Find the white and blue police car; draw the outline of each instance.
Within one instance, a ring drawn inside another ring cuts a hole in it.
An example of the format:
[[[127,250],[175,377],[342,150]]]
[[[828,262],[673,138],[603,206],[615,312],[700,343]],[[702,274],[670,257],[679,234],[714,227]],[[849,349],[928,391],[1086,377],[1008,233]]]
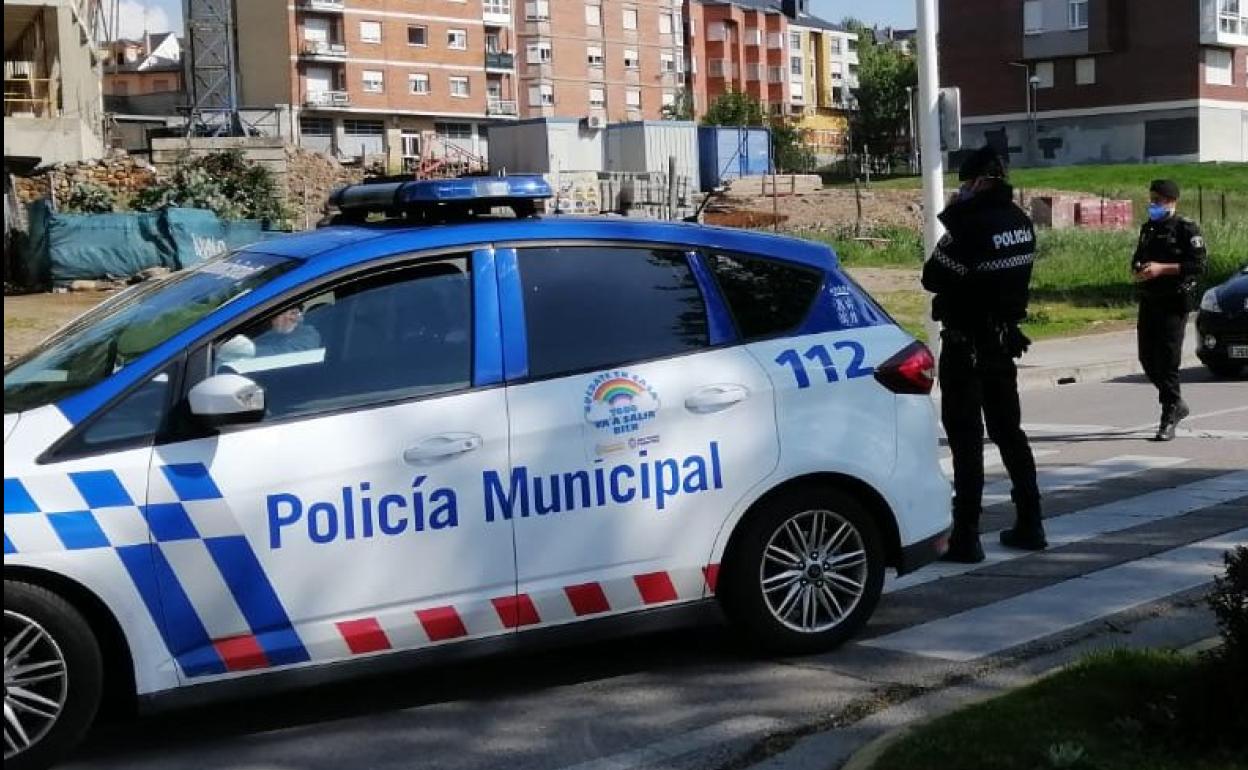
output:
[[[843,273],[829,247],[799,240],[685,223],[531,216],[550,189],[540,177],[512,177],[359,185],[336,192],[339,224],[258,244],[118,295],[73,322],[4,370],[4,718],[6,766],[44,766],[73,749],[109,694],[151,707],[307,684],[379,668],[553,641],[573,629],[612,633],[684,622],[709,607],[770,651],[800,653],[830,649],[862,627],[878,602],[886,568],[903,574],[939,557],[950,522],[949,489],[938,462],[930,354]],[[514,208],[516,217],[477,216],[500,204]]]

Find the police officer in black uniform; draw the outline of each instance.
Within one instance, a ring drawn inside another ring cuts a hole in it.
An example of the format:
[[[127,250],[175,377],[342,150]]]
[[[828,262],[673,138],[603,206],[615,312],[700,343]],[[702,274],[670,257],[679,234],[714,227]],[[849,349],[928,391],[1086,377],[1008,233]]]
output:
[[[1175,212],[1180,193],[1179,186],[1171,180],[1154,180],[1150,186],[1149,221],[1142,226],[1139,242],[1132,259],[1132,270],[1136,281],[1139,304],[1137,335],[1139,360],[1147,377],[1158,390],[1162,410],[1155,441],[1173,440],[1178,423],[1191,413],[1181,396],[1179,374],[1183,340],[1189,314],[1195,307],[1197,281],[1206,268],[1206,250],[1203,236],[1197,223]]]
[[[1035,232],[1030,218],[1014,202],[1003,161],[990,147],[975,151],[961,166],[959,197],[938,216],[948,232],[925,264],[922,279],[925,289],[934,293],[933,316],[943,326],[939,373],[942,419],[954,459],[954,526],[945,560],[972,564],[984,560],[978,529],[982,507],[984,426],[998,449],[1012,482],[1016,516],[1015,527],[1000,533],[1002,545],[1035,551],[1047,547],[1041,519],[1040,497],[1033,454],[1022,428],[1015,361],[1030,344],[1017,325],[1026,315],[1035,249]]]

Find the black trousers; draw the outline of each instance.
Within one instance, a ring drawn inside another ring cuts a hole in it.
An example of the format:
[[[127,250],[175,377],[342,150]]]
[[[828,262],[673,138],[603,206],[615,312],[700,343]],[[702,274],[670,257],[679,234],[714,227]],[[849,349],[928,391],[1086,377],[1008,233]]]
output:
[[[1183,341],[1189,313],[1172,302],[1161,302],[1142,300],[1139,307],[1137,330],[1138,356],[1146,376],[1158,390],[1159,400],[1164,409],[1170,407],[1182,400],[1179,375]]]
[[[1014,361],[1000,346],[980,345],[957,334],[945,332],[940,360],[941,416],[952,454],[954,474],[954,522],[977,528],[982,506],[984,428],[998,448],[1013,486],[1013,496],[1020,521],[1039,520],[1039,492],[1034,458],[1026,435],[1021,427],[1021,411],[1017,385],[1017,369]]]

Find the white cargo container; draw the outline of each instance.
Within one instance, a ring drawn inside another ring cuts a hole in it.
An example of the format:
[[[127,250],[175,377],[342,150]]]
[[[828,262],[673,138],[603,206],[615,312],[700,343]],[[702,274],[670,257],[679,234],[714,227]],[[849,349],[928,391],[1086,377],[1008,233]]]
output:
[[[491,125],[489,129],[489,168],[492,173],[531,173],[544,174],[603,170],[603,130],[588,128],[582,120],[571,118],[539,118]]]
[[[688,177],[693,190],[699,189],[699,157],[697,127],[695,123],[684,121],[639,121],[609,125],[606,130],[604,163],[606,171],[635,173],[650,172],[668,173],[670,157],[676,158],[676,176]]]

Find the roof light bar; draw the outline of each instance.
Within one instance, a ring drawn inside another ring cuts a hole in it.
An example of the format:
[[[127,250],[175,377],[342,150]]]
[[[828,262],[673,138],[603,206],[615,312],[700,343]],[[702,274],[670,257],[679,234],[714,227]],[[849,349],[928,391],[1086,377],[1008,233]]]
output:
[[[476,204],[480,206],[505,206],[551,198],[553,193],[548,182],[540,175],[516,175],[501,177],[476,177],[349,185],[336,190],[329,196],[329,203],[344,212],[378,211],[383,212],[448,204]]]

